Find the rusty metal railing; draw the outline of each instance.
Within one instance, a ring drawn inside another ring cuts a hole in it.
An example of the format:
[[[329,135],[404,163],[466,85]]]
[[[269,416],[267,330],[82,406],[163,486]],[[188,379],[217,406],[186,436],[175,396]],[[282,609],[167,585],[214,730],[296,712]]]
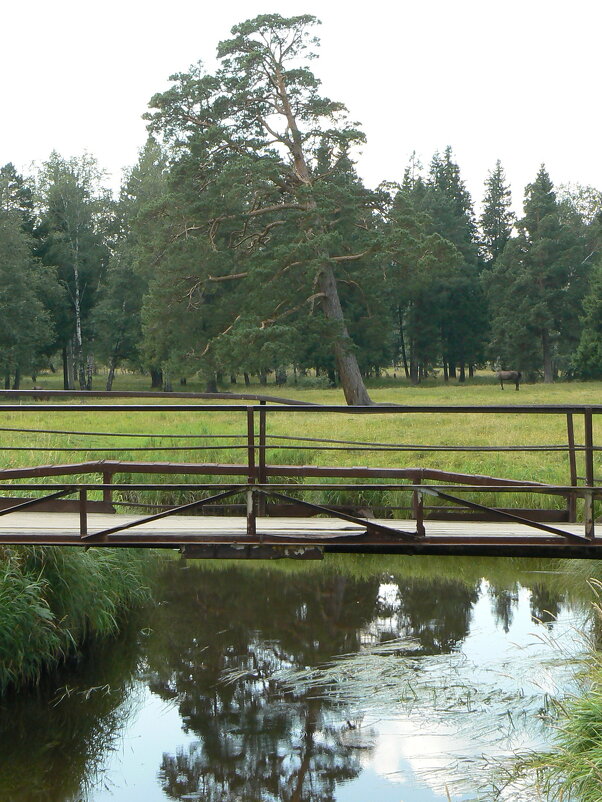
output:
[[[93,540],[123,527],[92,534],[86,530],[90,491],[99,491],[106,508],[115,503],[115,493],[127,490],[204,490],[214,495],[183,505],[175,505],[138,521],[139,523],[205,507],[238,495],[244,495],[249,534],[256,534],[256,518],[268,512],[268,502],[278,500],[303,507],[317,514],[331,514],[354,522],[366,520],[333,505],[325,506],[292,496],[290,483],[276,482],[278,478],[305,482],[297,488],[305,493],[328,490],[349,491],[386,489],[412,493],[411,508],[416,525],[416,534],[385,526],[403,536],[422,536],[428,509],[424,503],[425,495],[500,519],[523,523],[550,534],[575,540],[582,537],[501,508],[488,507],[447,492],[458,486],[471,493],[508,492],[540,493],[561,496],[566,500],[568,521],[577,521],[577,500],[583,500],[584,537],[591,541],[595,538],[594,501],[602,493],[595,483],[595,455],[602,447],[594,444],[594,416],[602,413],[602,405],[536,405],[442,406],[394,405],[362,407],[290,404],[273,397],[177,393],[170,397],[202,400],[255,400],[259,404],[152,403],[74,405],[54,402],[72,396],[90,398],[141,397],[136,393],[93,393],[38,391],[0,391],[0,400],[44,395],[45,404],[0,404],[0,411],[7,413],[65,413],[98,412],[109,416],[145,412],[242,415],[245,431],[238,434],[183,434],[130,432],[71,431],[59,428],[0,426],[0,431],[33,435],[44,434],[115,438],[166,438],[184,441],[186,445],[114,446],[48,446],[31,443],[25,446],[0,445],[0,453],[15,451],[102,454],[169,452],[239,451],[247,456],[243,463],[142,462],[101,459],[55,465],[37,465],[29,467],[0,468],[0,488],[5,491],[50,490],[50,495],[10,504],[0,515],[78,494],[82,537]],[[566,443],[534,445],[431,445],[423,443],[385,443],[304,436],[300,421],[315,413],[355,415],[468,415],[563,415],[566,420]],[[301,451],[399,454],[415,452],[443,454],[455,452],[533,452],[567,454],[568,460],[568,483],[564,485],[461,473],[440,468],[343,466],[339,465],[285,465],[267,462],[268,451],[276,454],[291,447]],[[115,475],[137,474],[241,477],[242,483],[225,486],[216,483],[197,485],[115,483]],[[72,481],[50,485],[17,484],[17,480],[92,474],[100,474],[102,482],[95,484]],[[292,415],[295,434],[269,434],[269,418],[274,414]],[[583,420],[583,444],[575,441],[575,421]],[[358,485],[360,480],[388,479],[385,485]],[[578,476],[578,458],[582,456],[585,476]],[[166,394],[154,393],[141,396],[164,400]],[[326,479],[348,480],[335,485],[319,482]]]

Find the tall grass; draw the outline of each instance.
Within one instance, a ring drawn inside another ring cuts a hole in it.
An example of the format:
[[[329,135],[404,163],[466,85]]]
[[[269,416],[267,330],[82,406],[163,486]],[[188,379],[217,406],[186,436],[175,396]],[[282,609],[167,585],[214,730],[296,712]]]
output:
[[[602,607],[598,601],[593,604],[597,624],[585,667],[577,677],[577,691],[568,698],[554,702],[553,722],[555,736],[550,750],[521,758],[517,761],[515,773],[539,791],[541,798],[549,802],[599,802],[602,798],[602,654],[599,643],[600,629],[602,622]],[[601,581],[593,579],[590,582],[598,598],[602,589]]]
[[[42,673],[75,653],[87,639],[115,634],[125,610],[139,605],[150,599],[148,583],[152,562],[144,552],[137,550],[102,549],[85,551],[81,549],[48,547],[3,547],[0,553],[0,694],[8,688],[38,681]]]

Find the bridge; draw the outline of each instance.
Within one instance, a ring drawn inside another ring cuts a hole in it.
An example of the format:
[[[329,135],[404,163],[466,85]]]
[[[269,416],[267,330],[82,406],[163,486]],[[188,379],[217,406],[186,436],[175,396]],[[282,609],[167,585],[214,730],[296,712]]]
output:
[[[594,474],[597,453],[602,448],[594,443],[594,422],[602,406],[558,405],[425,406],[392,405],[363,407],[282,403],[283,399],[240,394],[138,393],[39,391],[0,391],[0,544],[179,548],[186,556],[202,558],[278,558],[319,559],[326,552],[339,552],[599,558],[602,554],[602,538],[595,534],[595,508],[602,493]],[[427,416],[433,432],[440,434],[460,420],[494,420],[500,432],[521,416],[546,416],[552,432],[564,431],[561,443],[493,442],[496,438],[458,444],[415,442],[413,431],[419,416]],[[553,455],[553,465],[567,474],[565,484],[454,471],[448,463],[458,453],[486,456],[510,454],[516,466],[530,454]],[[328,436],[342,415],[354,439]],[[540,499],[536,506],[515,506],[516,498]],[[375,420],[386,436],[369,438]],[[99,424],[94,430],[77,424],[88,417]],[[426,457],[437,466],[410,465],[409,460],[423,462]],[[500,502],[511,493],[513,506]],[[147,432],[144,419],[152,421],[154,428]],[[132,460],[132,454],[154,458]],[[177,428],[184,417],[187,431]],[[135,403],[115,403],[124,398]]]

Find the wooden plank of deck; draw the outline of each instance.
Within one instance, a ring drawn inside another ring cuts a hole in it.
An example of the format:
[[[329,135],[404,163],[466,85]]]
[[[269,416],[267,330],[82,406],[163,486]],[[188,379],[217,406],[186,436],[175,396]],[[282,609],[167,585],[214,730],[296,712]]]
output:
[[[412,543],[395,534],[367,533],[364,526],[337,519],[319,518],[257,518],[257,539],[248,538],[245,518],[213,516],[172,516],[109,535],[104,545],[177,547],[188,544],[226,545],[264,543],[284,546],[297,545],[317,545],[334,550],[370,551],[377,550],[389,553],[484,554],[508,555],[525,554],[572,556],[602,557],[602,537],[581,543],[571,542],[522,524],[511,522],[440,521],[430,520],[425,522],[426,536]],[[77,513],[41,513],[27,510],[0,517],[0,543],[80,545],[79,518]],[[88,534],[140,519],[138,515],[90,513],[88,517]],[[377,520],[377,524],[398,528],[401,532],[415,532],[416,524],[411,520]],[[583,536],[583,526],[579,524],[563,524],[560,528],[576,535]],[[87,541],[85,545],[97,545],[98,541]]]

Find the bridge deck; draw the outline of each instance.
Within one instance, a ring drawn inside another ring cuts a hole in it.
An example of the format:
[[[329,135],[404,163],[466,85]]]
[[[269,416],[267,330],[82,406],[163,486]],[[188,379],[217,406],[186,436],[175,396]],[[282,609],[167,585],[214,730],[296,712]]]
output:
[[[589,541],[566,540],[519,523],[497,522],[425,521],[426,536],[415,539],[416,523],[411,520],[365,520],[368,527],[371,522],[398,529],[400,534],[366,531],[366,527],[338,519],[322,518],[257,518],[257,535],[247,535],[247,523],[244,517],[200,516],[174,516],[107,535],[102,542],[91,539],[83,541],[80,536],[80,519],[77,513],[46,513],[23,511],[0,517],[0,544],[29,544],[169,547],[212,546],[223,547],[269,545],[275,548],[300,547],[318,547],[326,551],[353,552],[464,554],[502,556],[551,556],[597,558],[602,557],[602,536]],[[135,515],[90,513],[87,517],[88,535],[133,522],[140,517]],[[561,524],[558,528],[577,536],[583,537],[583,524]]]

